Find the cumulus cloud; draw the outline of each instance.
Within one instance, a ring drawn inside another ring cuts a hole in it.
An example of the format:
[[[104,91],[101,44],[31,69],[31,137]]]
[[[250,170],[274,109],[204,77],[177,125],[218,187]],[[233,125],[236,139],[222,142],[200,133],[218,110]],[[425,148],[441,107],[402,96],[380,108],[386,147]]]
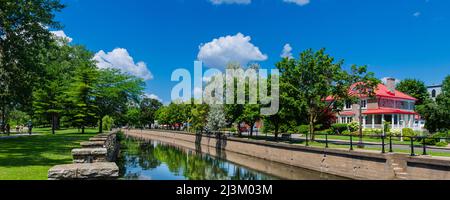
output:
[[[94,59],[97,63],[97,67],[101,69],[111,68],[120,70],[125,73],[128,73],[135,76],[143,79],[147,81],[153,79],[153,75],[152,74],[147,67],[146,63],[142,62],[142,61],[135,63],[133,58],[129,54],[127,50],[123,48],[117,48],[112,51],[107,53],[102,50],[95,54]]]
[[[73,38],[67,36],[63,30],[60,30],[56,31],[50,31],[55,37],[63,39],[70,43],[71,42],[73,41]]]
[[[145,97],[148,98],[157,100],[161,102],[163,102],[163,100],[158,96],[154,94],[145,94]]]
[[[198,60],[203,61],[206,66],[211,67],[221,68],[225,68],[228,63],[233,62],[237,62],[244,66],[245,66],[250,62],[260,61],[264,61],[268,59],[268,56],[262,53],[258,47],[251,43],[251,37],[245,36],[241,32],[233,36],[227,36],[212,40],[211,42],[199,46]]]
[[[300,6],[302,6],[306,5],[310,3],[310,0],[282,0],[287,3],[292,3],[296,4]]]
[[[212,4],[216,5],[227,4],[250,4],[251,2],[251,0],[209,0]]]
[[[290,44],[285,44],[285,47],[284,45],[283,50],[281,56],[283,58],[293,58],[292,50],[293,50]]]
[[[414,15],[412,16],[416,17],[420,17],[421,16],[421,12],[416,12],[412,14]]]

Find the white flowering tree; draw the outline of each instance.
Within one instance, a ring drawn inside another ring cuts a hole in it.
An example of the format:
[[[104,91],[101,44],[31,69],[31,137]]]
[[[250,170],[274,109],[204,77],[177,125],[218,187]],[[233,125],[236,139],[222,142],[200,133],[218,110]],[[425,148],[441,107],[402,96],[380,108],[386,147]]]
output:
[[[209,114],[208,115],[207,120],[207,124],[206,126],[208,130],[213,132],[215,131],[219,131],[221,127],[222,128],[226,126],[226,120],[223,105],[219,105],[218,104],[214,105],[211,105]]]

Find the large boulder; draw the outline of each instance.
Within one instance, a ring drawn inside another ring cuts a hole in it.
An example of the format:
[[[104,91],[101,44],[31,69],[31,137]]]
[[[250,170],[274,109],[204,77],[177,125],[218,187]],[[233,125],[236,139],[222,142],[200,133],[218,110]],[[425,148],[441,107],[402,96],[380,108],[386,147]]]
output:
[[[48,179],[51,180],[78,180],[76,179],[88,180],[111,179],[115,179],[119,177],[119,168],[115,163],[111,162],[100,162],[98,163],[89,163],[75,164],[59,165],[52,168],[48,172]]]

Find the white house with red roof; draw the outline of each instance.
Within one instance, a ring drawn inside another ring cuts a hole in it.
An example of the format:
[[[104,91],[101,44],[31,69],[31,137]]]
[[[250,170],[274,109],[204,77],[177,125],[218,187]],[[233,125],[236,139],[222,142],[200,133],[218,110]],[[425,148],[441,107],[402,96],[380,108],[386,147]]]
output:
[[[386,85],[383,84],[379,84],[375,92],[375,97],[370,98],[366,97],[361,97],[361,101],[363,120],[363,127],[365,128],[382,129],[385,122],[391,124],[391,129],[399,129],[408,128],[419,129],[420,127],[415,123],[419,116],[415,111],[415,104],[417,99],[406,94],[396,90],[396,80],[393,78],[388,78]],[[341,113],[337,113],[337,123],[350,123],[354,121],[359,121],[359,104],[345,103],[345,107]]]

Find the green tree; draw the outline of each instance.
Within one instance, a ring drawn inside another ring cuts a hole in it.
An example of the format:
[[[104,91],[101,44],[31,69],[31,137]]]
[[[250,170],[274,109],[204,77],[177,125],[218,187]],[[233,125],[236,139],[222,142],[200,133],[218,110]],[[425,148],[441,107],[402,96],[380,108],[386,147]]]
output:
[[[426,86],[424,82],[416,79],[406,79],[404,80],[403,80],[398,84],[396,89],[401,92],[405,93],[417,99],[416,105],[422,105],[427,103],[430,99],[428,91]]]
[[[131,108],[127,111],[126,116],[127,122],[129,127],[130,126],[136,127],[140,127],[143,125],[140,122],[140,109],[136,107],[132,107],[134,108]]]
[[[450,130],[450,121],[447,119],[450,119],[450,76],[447,76],[443,83],[443,87],[442,92],[436,99],[436,101],[431,101],[423,105],[417,106],[417,110],[426,121],[425,127],[431,132],[443,131]]]
[[[345,91],[345,82],[343,78],[342,61],[335,62],[333,57],[325,53],[325,49],[322,49],[316,52],[310,49],[303,52],[298,60],[294,59],[285,58],[280,62],[276,64],[282,76],[280,81],[284,83],[289,94],[291,106],[296,107],[304,107],[306,108],[310,130],[309,132],[312,140],[314,140],[315,126],[321,116],[334,108],[334,102],[330,102],[324,101],[327,97],[331,96],[337,101],[349,91]],[[295,118],[302,118],[301,113],[296,113]]]
[[[351,68],[351,72],[346,79],[348,82],[348,86],[344,88],[348,88],[352,91],[345,94],[349,95],[345,98],[348,102],[349,101],[358,105],[358,115],[359,129],[358,127],[359,135],[359,142],[358,147],[363,149],[363,108],[362,104],[364,100],[371,99],[375,97],[375,92],[381,81],[374,77],[374,73],[368,71],[367,66],[359,66],[353,65]]]
[[[66,97],[66,93],[70,86],[72,78],[75,76],[75,70],[80,63],[89,62],[90,58],[77,54],[79,53],[83,54],[84,50],[79,46],[72,47],[62,41],[55,41],[54,45],[49,50],[48,61],[40,81],[33,93],[33,108],[34,114],[38,115],[46,120],[50,120],[52,129],[52,134],[55,134],[55,130],[59,127],[59,121],[61,116],[65,113]],[[80,59],[86,59],[84,60],[78,60]]]
[[[206,104],[194,104],[191,111],[192,121],[192,127],[195,131],[199,131],[203,133],[204,128],[205,128],[209,111],[209,106]]]
[[[139,99],[143,92],[144,86],[145,84],[143,80],[134,76],[123,73],[116,69],[104,69],[99,71],[98,80],[94,88],[97,94],[95,99],[95,103],[98,108],[97,113],[99,120],[99,132],[102,133],[103,132],[102,127],[103,120],[102,120],[104,116],[109,115],[118,118],[122,115],[126,114],[127,107],[129,102],[137,103]]]
[[[260,109],[260,105],[258,104],[246,104],[244,107],[244,108],[243,112],[238,121],[240,121],[244,122],[250,126],[250,136],[253,136],[253,129],[256,122],[261,119]]]
[[[70,111],[69,115],[73,124],[81,128],[83,135],[86,126],[96,124],[97,120],[98,107],[96,103],[96,97],[98,96],[98,92],[95,88],[98,81],[99,74],[97,69],[93,61],[86,59],[82,59],[83,61],[76,70],[76,74],[70,87],[67,93],[68,99],[70,103]],[[92,54],[87,51],[83,51],[82,57],[88,58],[92,58]]]
[[[156,118],[156,114],[157,110],[161,108],[163,105],[159,100],[155,99],[148,98],[144,98],[141,102],[140,104],[141,114],[141,120],[143,124],[147,124],[150,128],[154,122]]]
[[[45,65],[44,61],[46,56],[46,48],[53,42],[52,35],[46,27],[58,28],[59,24],[54,21],[54,15],[64,7],[58,0],[20,0],[16,1],[0,1],[0,89],[0,113],[1,121],[8,123],[8,110],[18,107],[31,108],[31,104],[32,90],[37,78],[40,77],[42,70]]]

